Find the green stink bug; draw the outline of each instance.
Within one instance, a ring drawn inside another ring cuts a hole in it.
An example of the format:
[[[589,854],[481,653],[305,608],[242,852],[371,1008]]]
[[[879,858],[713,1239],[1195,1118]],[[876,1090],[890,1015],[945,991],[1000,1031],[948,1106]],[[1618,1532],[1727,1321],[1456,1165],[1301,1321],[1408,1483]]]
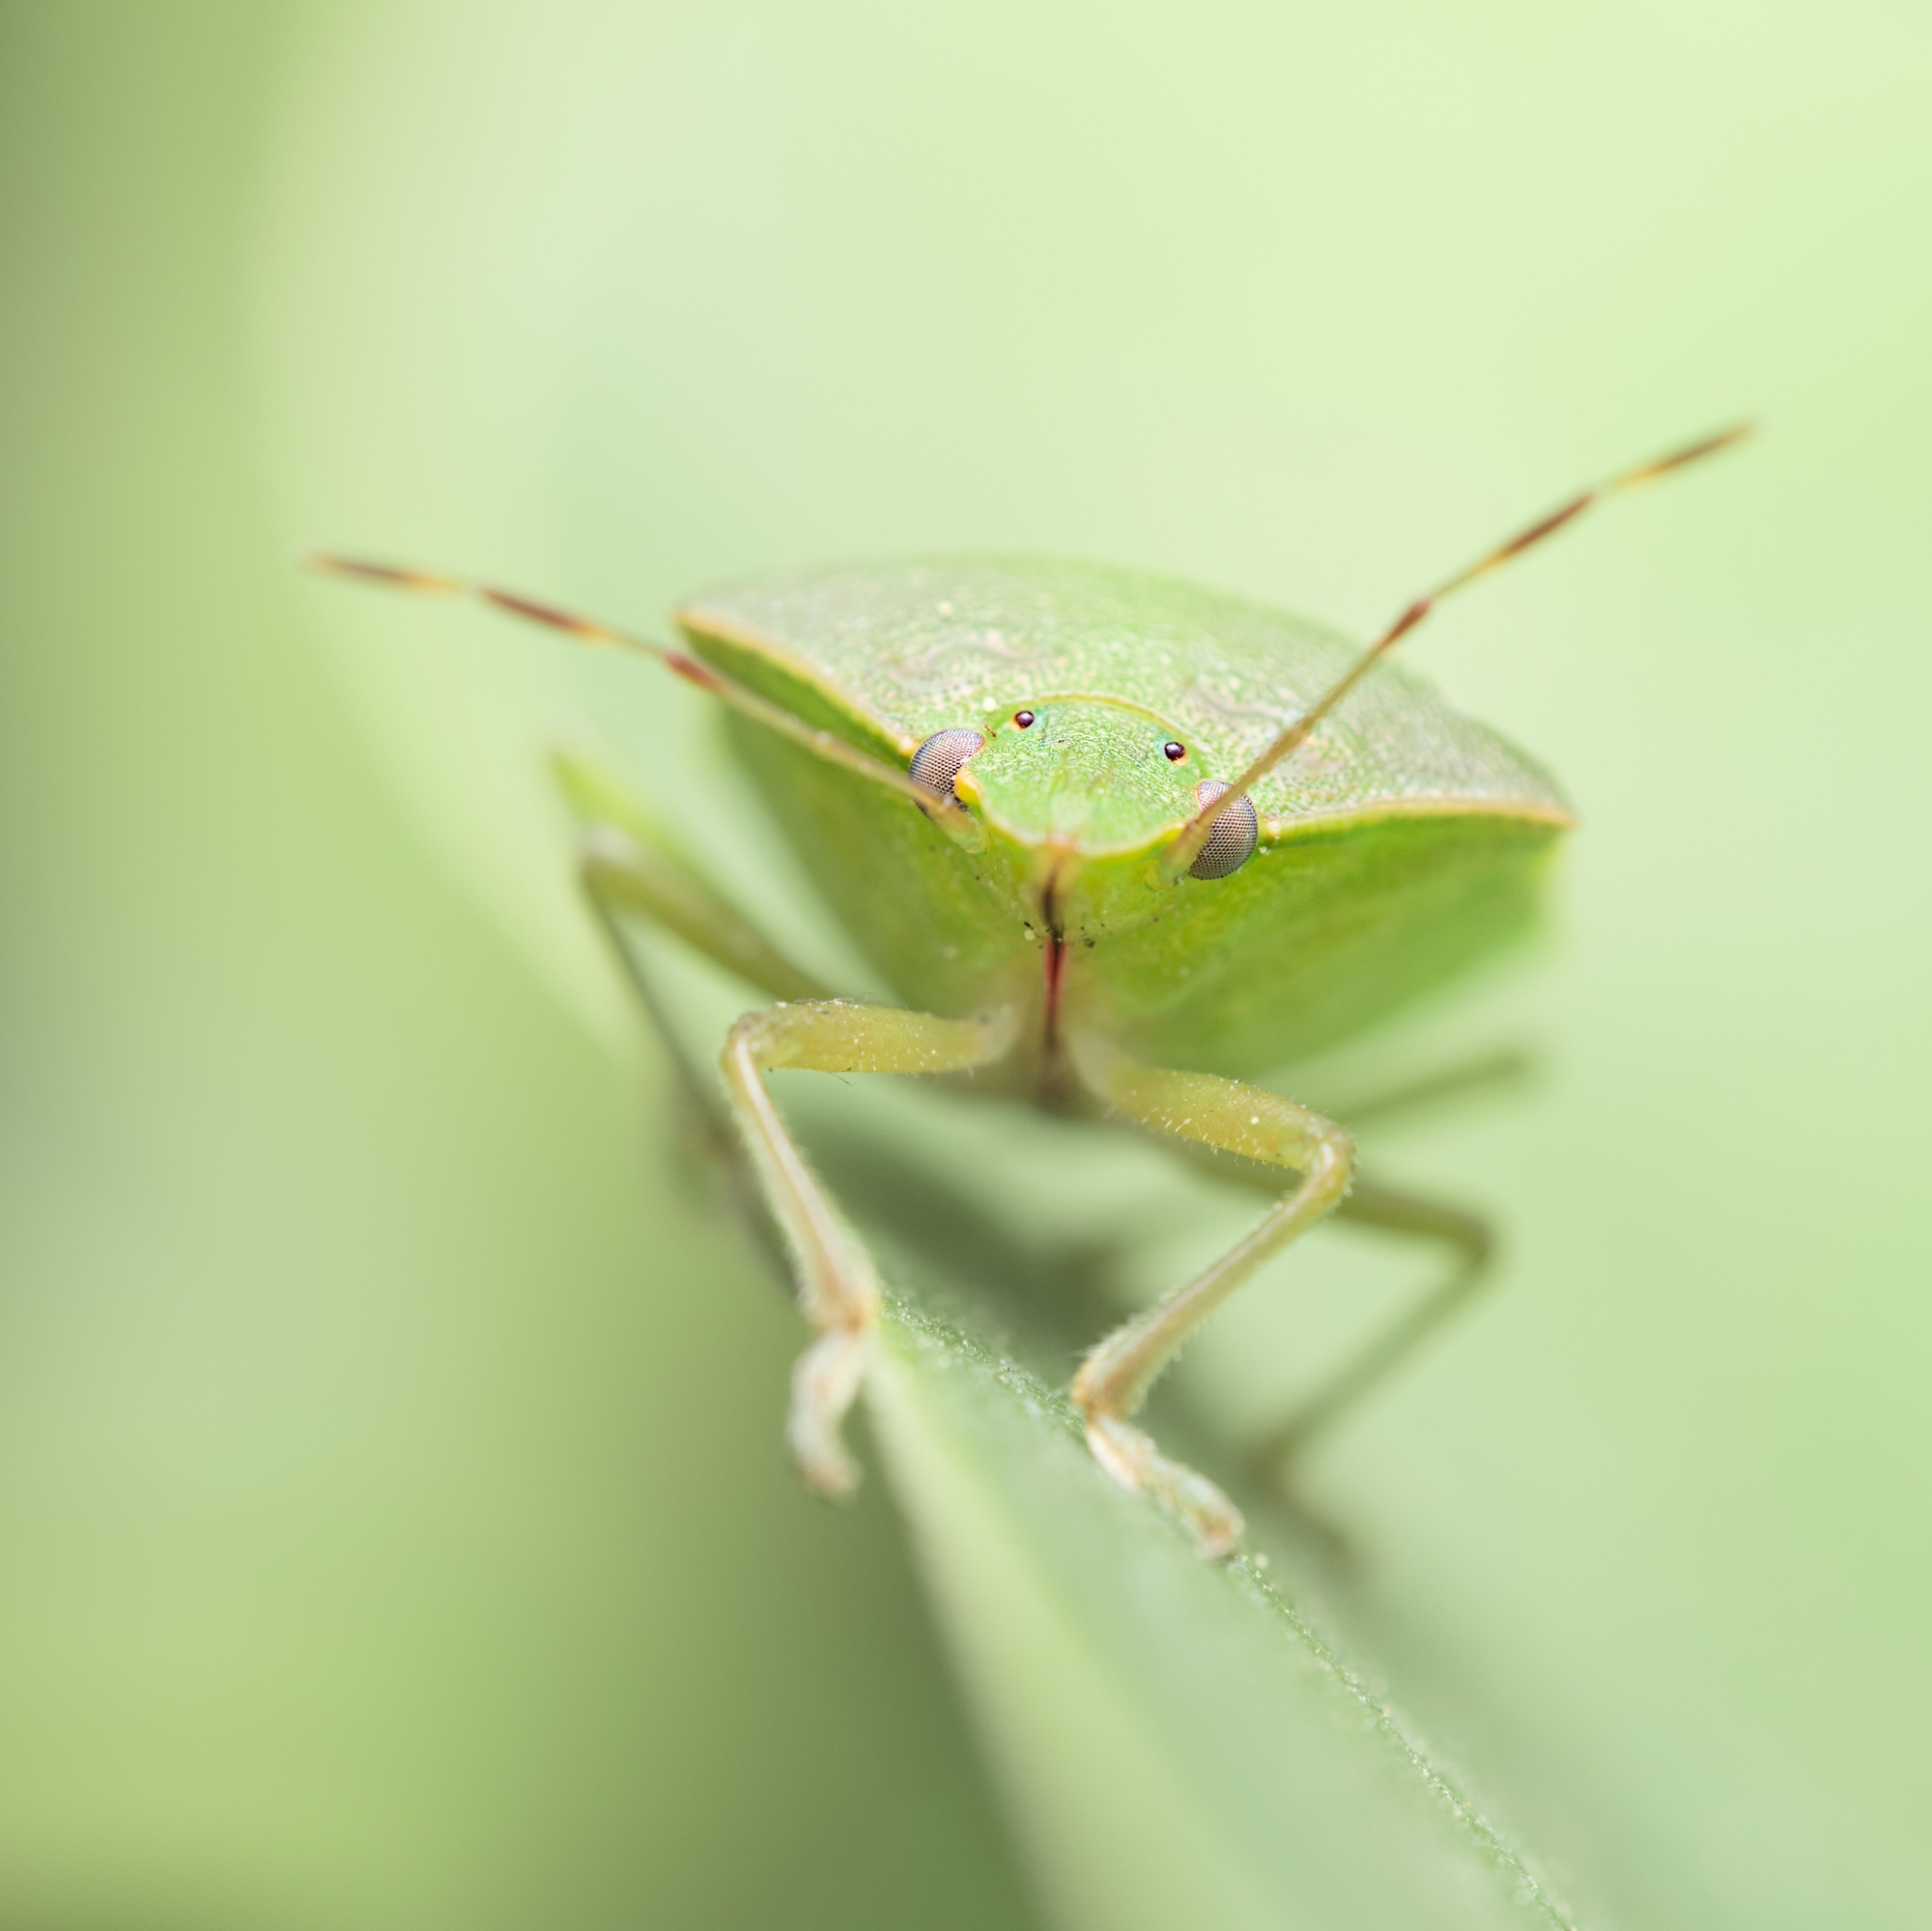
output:
[[[872,1264],[797,1148],[762,1079],[769,1069],[977,1074],[980,1085],[1057,1110],[1096,1112],[1288,1175],[1261,1224],[1206,1271],[1101,1339],[1085,1356],[1070,1389],[1096,1459],[1125,1488],[1153,1491],[1180,1514],[1208,1556],[1233,1548],[1241,1519],[1214,1484],[1160,1453],[1130,1418],[1189,1332],[1272,1255],[1331,1210],[1460,1243],[1469,1264],[1434,1300],[1314,1396],[1282,1437],[1290,1448],[1363,1391],[1475,1277],[1487,1247],[1480,1222],[1355,1178],[1352,1143],[1339,1124],[1252,1081],[1355,1032],[1511,938],[1533,918],[1548,855],[1572,819],[1543,770],[1385,656],[1446,595],[1524,551],[1609,494],[1663,474],[1737,440],[1731,429],[1583,492],[1410,605],[1366,650],[1315,623],[1187,584],[1120,569],[1005,556],[945,557],[754,581],[705,593],[675,613],[685,645],[661,645],[489,585],[338,557],[313,558],[322,569],[423,593],[469,594],[587,641],[641,650],[725,703],[736,753],[783,824],[801,863],[906,1007],[854,1004],[822,989],[622,808],[601,810],[595,779],[565,770],[590,821],[582,868],[592,906],[613,933],[627,917],[664,925],[776,1000],[733,1024],[720,1062],[732,1122],[766,1209],[781,1232],[814,1340],[795,1369],[786,1438],[808,1484],[836,1494],[857,1480],[839,1427],[860,1386],[880,1293]]]

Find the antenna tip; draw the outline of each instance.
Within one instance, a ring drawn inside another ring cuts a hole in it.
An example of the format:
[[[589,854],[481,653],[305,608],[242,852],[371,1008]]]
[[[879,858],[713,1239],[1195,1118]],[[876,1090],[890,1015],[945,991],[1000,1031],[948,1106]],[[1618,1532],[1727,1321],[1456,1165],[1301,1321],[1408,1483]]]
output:
[[[298,559],[299,567],[317,574],[336,576],[426,594],[454,594],[464,587],[457,580],[437,574],[403,568],[323,551],[311,550],[300,553]]]
[[[1688,452],[1687,461],[1707,454],[1713,454],[1748,440],[1760,433],[1761,423],[1757,417],[1743,419],[1718,432],[1704,441],[1702,445]]]
[[[1632,481],[1650,480],[1727,449],[1756,435],[1760,426],[1757,418],[1747,418],[1658,459],[1631,477]]]

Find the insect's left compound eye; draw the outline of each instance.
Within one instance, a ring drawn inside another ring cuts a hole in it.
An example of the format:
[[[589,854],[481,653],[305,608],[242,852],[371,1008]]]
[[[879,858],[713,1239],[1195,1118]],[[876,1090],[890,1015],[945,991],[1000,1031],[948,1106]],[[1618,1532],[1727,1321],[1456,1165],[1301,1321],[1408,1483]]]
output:
[[[914,753],[908,773],[913,781],[941,801],[957,798],[953,786],[960,769],[986,743],[983,734],[969,727],[954,727],[941,730],[926,739]]]
[[[1245,794],[1217,817],[1190,868],[1190,876],[1201,879],[1213,879],[1229,875],[1246,863],[1257,847],[1259,827],[1258,812],[1251,797]],[[1195,786],[1196,805],[1204,808],[1232,788],[1227,782],[1208,779]]]

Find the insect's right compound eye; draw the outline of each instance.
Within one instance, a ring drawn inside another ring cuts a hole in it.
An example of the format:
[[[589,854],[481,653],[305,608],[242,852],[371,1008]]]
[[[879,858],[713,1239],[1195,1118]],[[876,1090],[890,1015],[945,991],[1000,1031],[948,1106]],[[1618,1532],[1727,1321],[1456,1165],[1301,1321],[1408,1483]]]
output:
[[[983,734],[969,727],[952,727],[935,733],[919,746],[911,760],[909,775],[915,783],[932,793],[937,800],[956,799],[953,782],[962,767],[986,743]]]
[[[1256,850],[1259,829],[1258,812],[1251,796],[1244,795],[1217,817],[1188,871],[1197,879],[1214,879],[1228,875],[1242,866]],[[1196,806],[1205,807],[1232,788],[1227,782],[1208,779],[1195,787]]]

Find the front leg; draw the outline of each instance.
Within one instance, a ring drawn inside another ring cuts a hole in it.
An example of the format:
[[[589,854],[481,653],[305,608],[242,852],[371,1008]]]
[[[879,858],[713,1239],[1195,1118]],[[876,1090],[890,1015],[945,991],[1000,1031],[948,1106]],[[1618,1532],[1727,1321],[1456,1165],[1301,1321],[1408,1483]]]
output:
[[[1292,1171],[1299,1178],[1254,1231],[1216,1264],[1102,1339],[1084,1358],[1071,1388],[1096,1460],[1124,1487],[1156,1492],[1186,1519],[1205,1557],[1230,1554],[1241,1531],[1241,1518],[1230,1500],[1205,1477],[1160,1455],[1150,1437],[1128,1421],[1191,1332],[1260,1266],[1335,1207],[1348,1191],[1354,1158],[1351,1141],[1338,1125],[1290,1099],[1231,1079],[1144,1066],[1094,1034],[1075,1034],[1069,1040],[1070,1059],[1082,1082],[1115,1112],[1153,1129]]]
[[[820,1336],[795,1366],[786,1434],[792,1456],[807,1483],[821,1493],[838,1495],[854,1487],[859,1472],[842,1443],[838,1427],[859,1389],[879,1300],[879,1285],[869,1256],[813,1175],[771,1098],[762,1074],[786,1066],[828,1072],[943,1073],[983,1066],[1005,1056],[1015,1034],[1010,1013],[962,1021],[838,1000],[777,1005],[744,1015],[732,1028],[720,1062],[732,1109],[772,1215],[782,1231],[796,1278],[802,1310]]]

